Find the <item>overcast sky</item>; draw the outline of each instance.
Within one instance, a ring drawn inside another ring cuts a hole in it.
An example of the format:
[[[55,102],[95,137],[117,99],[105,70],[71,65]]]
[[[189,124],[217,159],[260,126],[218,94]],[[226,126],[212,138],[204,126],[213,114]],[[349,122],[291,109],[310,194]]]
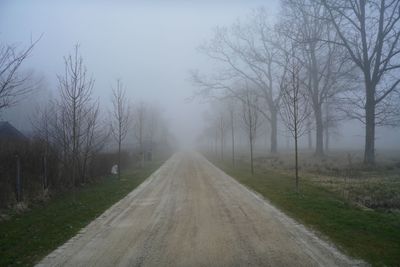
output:
[[[63,56],[68,54],[76,43],[81,44],[81,51],[89,71],[96,80],[95,94],[100,96],[103,105],[109,101],[111,84],[120,77],[128,89],[130,98],[134,101],[145,101],[159,103],[165,111],[180,139],[186,137],[191,140],[200,126],[202,107],[197,103],[187,103],[187,98],[191,96],[194,88],[188,79],[190,69],[206,68],[207,61],[195,50],[199,45],[212,36],[213,29],[218,25],[229,25],[239,17],[243,17],[253,9],[266,3],[273,15],[277,9],[277,1],[76,1],[6,1],[2,0],[0,4],[0,37],[3,42],[25,45],[29,43],[31,35],[33,39],[43,36],[26,65],[45,77],[51,89],[56,87],[56,74],[61,72],[63,67]]]
[[[31,40],[43,35],[25,66],[34,70],[37,75],[44,75],[50,91],[56,92],[56,75],[63,70],[63,57],[72,51],[74,44],[79,43],[88,70],[96,80],[95,93],[100,99],[102,105],[105,110],[110,101],[111,86],[116,78],[121,78],[129,92],[129,97],[135,102],[144,101],[160,105],[179,140],[189,143],[194,139],[202,125],[202,113],[207,107],[196,102],[188,102],[187,98],[192,96],[194,88],[189,79],[189,70],[197,69],[207,70],[209,62],[195,50],[203,42],[212,37],[213,29],[217,26],[230,25],[237,19],[246,16],[252,9],[264,5],[272,17],[278,13],[278,1],[152,1],[38,1],[0,0],[0,42],[20,44],[22,48],[28,44]],[[363,145],[363,131],[362,125],[352,123],[353,127],[347,127],[341,132],[348,137],[342,141],[342,145],[351,144]],[[399,130],[378,130],[377,144],[391,147],[393,143],[398,146]],[[15,122],[20,129],[28,114],[22,112],[12,112],[25,106],[21,105],[8,113],[20,119]]]

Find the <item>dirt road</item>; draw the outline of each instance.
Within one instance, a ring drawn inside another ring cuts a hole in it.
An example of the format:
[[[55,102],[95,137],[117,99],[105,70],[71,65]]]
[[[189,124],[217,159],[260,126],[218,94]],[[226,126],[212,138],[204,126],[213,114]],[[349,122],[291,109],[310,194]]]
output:
[[[75,237],[43,259],[38,266],[352,266],[361,264],[348,258],[298,224],[258,196],[215,167],[199,154],[193,153],[177,153],[139,187],[108,210],[84,229]]]

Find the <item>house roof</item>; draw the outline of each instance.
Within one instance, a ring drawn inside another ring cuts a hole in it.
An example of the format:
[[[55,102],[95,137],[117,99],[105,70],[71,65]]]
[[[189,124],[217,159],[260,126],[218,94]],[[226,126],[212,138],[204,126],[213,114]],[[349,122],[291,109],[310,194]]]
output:
[[[7,121],[0,121],[0,139],[26,139],[26,137],[19,131]]]

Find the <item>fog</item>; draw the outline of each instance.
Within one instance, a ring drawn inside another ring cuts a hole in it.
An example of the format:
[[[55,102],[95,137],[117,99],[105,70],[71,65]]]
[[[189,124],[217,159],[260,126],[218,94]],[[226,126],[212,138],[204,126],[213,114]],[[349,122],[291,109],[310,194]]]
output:
[[[75,44],[80,43],[80,50],[89,73],[95,80],[94,95],[99,97],[101,106],[105,110],[110,108],[111,87],[117,78],[121,78],[127,89],[127,94],[134,103],[145,102],[160,106],[176,138],[185,146],[191,146],[204,127],[203,114],[210,107],[200,99],[192,99],[196,86],[190,81],[189,70],[199,69],[205,72],[213,67],[211,62],[197,51],[197,47],[212,37],[215,26],[231,25],[239,18],[245,18],[253,9],[264,5],[272,17],[277,16],[279,9],[278,1],[86,1],[2,1],[0,5],[0,37],[2,43],[17,44],[23,48],[33,39],[41,38],[22,68],[34,71],[36,77],[41,77],[45,88],[22,100],[18,105],[3,112],[1,120],[9,120],[20,129],[29,131],[29,116],[37,102],[42,104],[46,94],[57,95],[57,75],[63,72],[63,57],[72,52]],[[336,147],[347,147],[362,148],[364,132],[363,125],[355,121],[343,121],[334,140]],[[378,128],[377,133],[377,148],[400,148],[400,130],[391,128]],[[280,140],[280,146],[284,146],[284,140]],[[282,128],[279,134],[283,134]]]
[[[143,101],[159,104],[165,112],[168,120],[171,124],[174,133],[183,144],[191,144],[201,126],[202,119],[201,114],[205,107],[197,101],[187,101],[193,94],[194,87],[188,79],[188,70],[195,68],[207,68],[207,62],[195,49],[210,36],[215,26],[229,24],[252,9],[260,5],[261,1],[224,2],[204,1],[191,2],[187,1],[117,1],[110,2],[106,1],[70,1],[66,2],[54,1],[2,1],[0,9],[0,35],[2,42],[19,44],[23,46],[43,34],[40,41],[24,67],[33,70],[45,79],[51,92],[55,91],[57,84],[56,75],[63,72],[63,57],[72,51],[74,44],[79,43],[81,47],[81,52],[88,70],[96,81],[94,92],[100,99],[102,104],[109,105],[111,86],[116,78],[121,78],[127,88],[129,97],[134,101]],[[271,9],[276,11],[276,4],[271,2]],[[23,122],[17,122],[18,127],[23,127]],[[8,116],[16,116],[9,111]],[[20,112],[18,116],[26,117]]]
[[[0,266],[362,266],[400,266],[400,0],[30,0],[0,0]]]

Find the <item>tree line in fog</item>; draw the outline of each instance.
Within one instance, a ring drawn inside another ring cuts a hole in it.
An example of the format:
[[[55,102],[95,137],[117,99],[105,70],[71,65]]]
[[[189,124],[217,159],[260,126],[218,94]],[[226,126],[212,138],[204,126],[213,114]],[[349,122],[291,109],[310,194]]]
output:
[[[166,151],[170,149],[172,138],[160,107],[140,101],[133,103],[127,95],[127,91],[134,89],[125,87],[122,79],[117,79],[109,91],[110,108],[101,108],[99,100],[94,93],[96,89],[96,83],[86,66],[77,44],[71,53],[64,57],[64,70],[57,75],[57,88],[54,88],[55,96],[37,107],[34,113],[24,115],[30,118],[32,129],[32,137],[11,136],[1,137],[1,206],[14,202],[14,192],[16,191],[17,201],[23,201],[18,197],[23,187],[25,199],[33,198],[43,192],[72,189],[100,176],[109,174],[112,166],[117,165],[116,172],[120,178],[120,169],[136,164],[140,168],[146,160],[150,160],[154,151]],[[24,97],[35,99],[43,84],[30,72],[24,71],[21,67],[25,61],[34,51],[35,46],[40,43],[40,38],[24,49],[18,46],[2,44],[0,48],[0,112],[17,105]]]
[[[278,141],[281,137],[278,133],[280,123],[293,138],[297,158],[297,143],[299,138],[306,134],[311,142],[311,133],[315,131],[315,156],[322,157],[326,153],[331,135],[343,120],[357,120],[363,123],[365,132],[364,163],[369,166],[375,164],[375,136],[376,126],[398,126],[400,122],[400,93],[399,89],[400,77],[399,73],[400,63],[400,1],[394,0],[383,1],[379,0],[281,0],[281,13],[275,18],[270,17],[265,8],[259,8],[230,26],[216,28],[213,37],[200,46],[199,51],[213,63],[213,70],[196,70],[191,73],[191,79],[198,88],[196,95],[209,100],[214,108],[207,117],[207,125],[199,140],[204,144],[213,140],[218,143],[222,155],[227,135],[231,141],[232,162],[235,160],[235,134],[240,128],[245,130],[248,141],[252,165],[254,143],[262,125],[262,130],[268,129],[270,137],[270,153],[275,154],[279,152]]]

